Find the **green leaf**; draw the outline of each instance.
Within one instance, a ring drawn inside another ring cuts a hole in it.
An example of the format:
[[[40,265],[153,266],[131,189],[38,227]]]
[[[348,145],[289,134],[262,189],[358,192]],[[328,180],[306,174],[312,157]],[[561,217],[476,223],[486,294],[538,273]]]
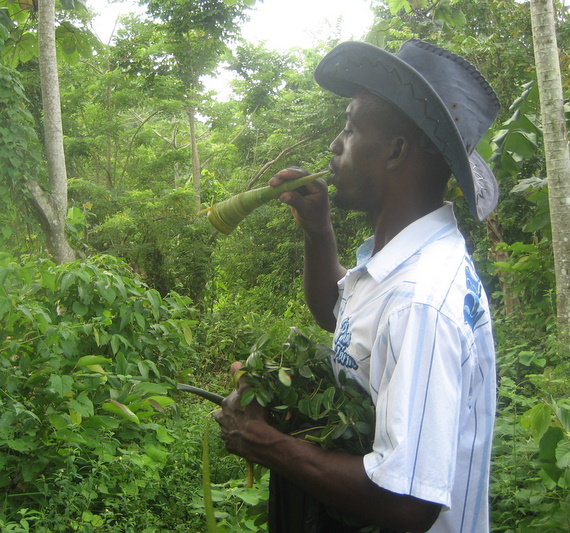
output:
[[[208,422],[205,429],[203,442],[202,457],[202,485],[207,528],[207,533],[218,533],[214,510],[212,493],[212,489],[210,481],[210,471],[209,448],[209,422]]]
[[[409,0],[388,0],[388,5],[390,9],[391,15],[395,15],[403,9],[407,12],[411,11],[411,6]]]
[[[249,355],[247,359],[245,364],[246,368],[253,370],[257,370],[258,371],[263,370],[264,365],[262,357],[260,351],[255,351]]]
[[[144,317],[141,313],[135,312],[134,311],[133,315],[136,321],[140,328],[144,330],[146,327],[146,323]]]
[[[167,430],[164,426],[160,425],[156,428],[156,432],[157,438],[161,443],[167,444],[170,444],[176,440]]]
[[[544,403],[540,403],[524,413],[521,417],[521,426],[526,430],[530,430],[531,433],[536,441],[539,441],[547,430],[551,423],[552,413],[550,407]]]
[[[76,300],[71,307],[76,315],[83,316],[84,316],[88,313],[89,309],[85,304],[77,300]]]
[[[555,412],[558,418],[567,432],[570,432],[570,410],[566,408],[556,405],[555,408]]]
[[[325,409],[330,410],[333,406],[334,399],[336,391],[337,390],[333,387],[329,387],[323,394],[322,402]]]
[[[52,390],[56,393],[58,397],[62,398],[72,391],[74,382],[73,377],[65,375],[63,376],[52,374],[49,379],[49,385]]]
[[[151,305],[151,309],[155,320],[159,320],[160,314],[160,297],[159,293],[155,290],[148,290],[146,293],[147,298]]]
[[[240,403],[242,406],[246,406],[254,400],[256,393],[255,389],[253,388],[247,388],[243,393],[241,397]]]
[[[75,399],[70,399],[69,404],[70,408],[74,410],[82,416],[86,418],[91,417],[94,413],[94,409],[93,404],[84,391]]]
[[[95,415],[86,420],[81,423],[85,427],[99,429],[103,428],[108,429],[115,429],[119,427],[120,423],[115,418],[110,416],[105,416]]]
[[[186,323],[182,323],[182,329],[184,337],[185,340],[187,345],[191,346],[192,344],[193,338],[193,334],[191,328]]]
[[[82,435],[65,428],[56,431],[55,436],[56,439],[71,443],[80,444],[85,444],[86,442]]]
[[[12,301],[8,298],[4,297],[0,297],[0,319],[3,318],[6,313],[11,310],[12,306]]]
[[[65,417],[60,414],[54,414],[49,417],[49,421],[51,425],[55,428],[59,429],[66,428],[68,424],[68,422]]]
[[[70,419],[72,424],[78,425],[81,424],[82,420],[82,415],[78,412],[71,408],[69,409],[69,413]]]
[[[166,386],[161,384],[150,382],[140,382],[133,387],[133,391],[137,393],[145,395],[146,394],[160,395],[164,395],[168,393],[169,388]]]
[[[126,406],[117,401],[112,399],[101,406],[104,410],[112,413],[117,415],[124,419],[137,424],[140,424],[139,418]]]
[[[87,355],[80,358],[77,363],[77,366],[87,367],[91,365],[96,365],[107,364],[112,362],[112,360],[103,356]]]
[[[154,445],[146,445],[145,450],[146,454],[154,460],[154,461],[163,463],[167,460],[169,453],[167,450],[162,447]]]
[[[566,439],[558,444],[556,451],[556,466],[561,469],[565,469],[570,467],[570,440]]]
[[[261,388],[256,390],[256,398],[259,404],[264,407],[268,405],[269,405],[273,398],[271,392],[265,389]]]
[[[284,385],[288,387],[291,386],[292,382],[291,377],[285,368],[281,367],[280,369],[279,367],[278,375],[280,382]]]
[[[533,362],[535,355],[536,354],[532,351],[521,351],[519,354],[519,360],[523,365],[528,366]]]
[[[252,348],[252,352],[257,352],[270,345],[272,341],[273,341],[275,337],[275,333],[273,332],[269,332],[271,333],[266,333],[259,337],[259,339],[257,340]]]

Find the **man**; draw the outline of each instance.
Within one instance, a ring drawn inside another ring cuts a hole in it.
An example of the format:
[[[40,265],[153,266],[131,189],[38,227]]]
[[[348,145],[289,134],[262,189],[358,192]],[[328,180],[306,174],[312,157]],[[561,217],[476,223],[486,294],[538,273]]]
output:
[[[363,457],[328,451],[281,433],[267,424],[264,410],[259,405],[239,406],[239,399],[245,385],[225,400],[223,409],[215,414],[228,450],[267,467],[326,506],[369,523],[400,532],[488,533],[488,480],[495,397],[494,349],[488,303],[454,218],[452,206],[442,201],[448,177],[453,173],[476,219],[483,220],[497,205],[497,186],[491,172],[474,149],[499,112],[498,98],[481,74],[465,59],[420,40],[410,40],[394,55],[366,43],[348,42],[335,47],[319,64],[314,77],[324,88],[351,99],[346,111],[346,127],[332,143],[331,183],[337,188],[333,200],[338,207],[367,212],[374,234],[358,250],[356,267],[347,271],[339,264],[324,181],[311,183],[302,191],[285,192],[280,199],[289,205],[305,236],[305,290],[307,303],[320,326],[334,332],[335,370],[343,370],[369,392],[377,408],[373,450]],[[270,180],[272,185],[304,175],[300,169],[286,169]]]

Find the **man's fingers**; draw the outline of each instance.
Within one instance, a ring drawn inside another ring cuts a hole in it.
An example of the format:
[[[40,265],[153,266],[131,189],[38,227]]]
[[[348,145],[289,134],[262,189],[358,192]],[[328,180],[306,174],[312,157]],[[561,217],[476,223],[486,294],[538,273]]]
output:
[[[291,181],[310,174],[309,172],[305,170],[298,167],[290,167],[280,171],[271,178],[268,183],[271,186],[277,186],[286,181]]]
[[[233,378],[233,384],[235,389],[239,391],[246,387],[245,379],[242,379],[246,372],[244,368],[242,363],[238,361],[232,363],[230,368],[230,372]]]
[[[230,372],[232,376],[241,368],[243,367],[243,365],[240,361],[236,361],[231,365],[230,370]]]

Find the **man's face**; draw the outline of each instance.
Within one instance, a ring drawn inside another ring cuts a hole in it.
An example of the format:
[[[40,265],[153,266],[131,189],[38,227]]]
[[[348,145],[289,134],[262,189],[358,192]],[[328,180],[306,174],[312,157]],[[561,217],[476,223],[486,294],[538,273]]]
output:
[[[390,128],[390,122],[394,117],[394,113],[384,104],[368,93],[360,93],[355,96],[346,109],[346,127],[331,144],[330,149],[334,155],[330,165],[333,174],[331,182],[337,189],[333,197],[334,204],[343,209],[357,210],[372,213],[381,208],[382,199],[382,160],[386,155],[388,135],[386,133]]]

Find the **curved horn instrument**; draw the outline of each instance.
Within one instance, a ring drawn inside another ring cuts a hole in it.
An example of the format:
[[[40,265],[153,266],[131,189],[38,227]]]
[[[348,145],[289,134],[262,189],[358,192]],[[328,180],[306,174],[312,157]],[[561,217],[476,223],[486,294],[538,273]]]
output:
[[[246,191],[235,195],[221,202],[215,204],[206,210],[210,221],[217,230],[225,234],[230,234],[241,222],[245,217],[258,207],[270,201],[279,197],[282,193],[296,189],[326,174],[327,170],[299,178],[295,180],[287,181],[276,187],[267,186]]]

